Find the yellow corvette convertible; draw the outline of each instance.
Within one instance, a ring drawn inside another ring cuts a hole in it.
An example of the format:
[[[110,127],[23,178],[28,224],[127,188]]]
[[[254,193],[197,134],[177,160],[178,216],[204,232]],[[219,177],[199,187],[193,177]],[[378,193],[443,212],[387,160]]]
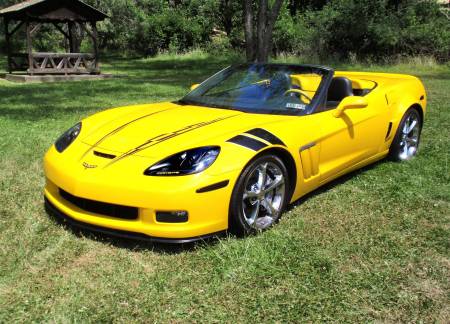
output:
[[[190,242],[230,230],[243,235],[267,229],[278,221],[287,205],[322,185],[344,174],[386,157],[399,161],[409,160],[417,153],[426,106],[426,92],[419,79],[406,75],[358,72],[336,72],[326,67],[306,65],[260,64],[231,65],[198,85],[192,86],[191,91],[179,101],[123,107],[107,110],[86,118],[63,134],[48,151],[44,160],[46,178],[45,203],[48,212],[75,226],[124,237],[163,242]]]

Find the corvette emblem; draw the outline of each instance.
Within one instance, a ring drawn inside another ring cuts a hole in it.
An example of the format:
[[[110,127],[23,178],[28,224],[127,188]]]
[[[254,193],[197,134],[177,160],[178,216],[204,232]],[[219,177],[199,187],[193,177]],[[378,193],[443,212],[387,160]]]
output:
[[[83,162],[83,165],[85,169],[92,169],[97,168],[97,165],[93,165],[86,162]]]

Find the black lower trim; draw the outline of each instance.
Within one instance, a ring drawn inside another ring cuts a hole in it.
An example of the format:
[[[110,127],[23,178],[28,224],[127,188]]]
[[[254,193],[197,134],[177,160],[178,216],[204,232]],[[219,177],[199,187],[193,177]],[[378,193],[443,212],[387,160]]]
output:
[[[268,142],[272,144],[277,145],[286,146],[278,137],[264,129],[260,128],[256,128],[245,132],[247,133],[255,136],[267,141]]]
[[[60,188],[59,193],[62,198],[74,205],[83,210],[97,214],[123,219],[132,220],[138,218],[139,212],[138,208],[108,203],[87,199],[78,197],[71,194],[67,192]]]
[[[234,137],[227,141],[250,149],[256,151],[258,151],[265,147],[269,146],[268,145],[260,141],[256,140],[256,139],[241,135],[239,135]]]
[[[225,180],[218,183],[214,184],[201,188],[197,189],[196,192],[197,193],[203,193],[212,191],[220,189],[225,187],[229,184],[229,180]]]
[[[48,213],[60,221],[76,228],[83,230],[105,234],[109,236],[117,237],[127,239],[142,241],[156,243],[170,243],[175,244],[190,243],[204,240],[220,236],[220,235],[225,233],[225,231],[189,238],[175,239],[154,237],[139,233],[119,230],[101,227],[94,225],[78,221],[66,215],[58,209],[44,196],[45,204],[45,208]]]

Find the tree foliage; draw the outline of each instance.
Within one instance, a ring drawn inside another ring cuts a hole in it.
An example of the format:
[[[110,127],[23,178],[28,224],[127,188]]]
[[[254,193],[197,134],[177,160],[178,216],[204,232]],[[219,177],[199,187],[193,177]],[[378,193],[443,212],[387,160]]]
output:
[[[375,58],[396,55],[433,55],[441,59],[448,59],[450,48],[450,22],[442,13],[435,1],[393,0],[334,0],[326,5],[319,11],[310,11],[301,17],[305,22],[311,33],[309,40],[317,48],[317,52],[324,56],[332,54],[338,57],[346,56],[353,54],[359,57],[366,57],[371,56]]]
[[[253,14],[251,18],[253,43],[246,51],[253,50],[252,59],[261,54],[264,59],[270,53],[264,53],[264,49],[272,48],[272,55],[283,53],[321,58],[333,56],[338,59],[344,59],[350,57],[380,59],[384,57],[422,55],[433,56],[440,60],[448,60],[450,56],[450,21],[441,11],[435,0],[285,0],[280,8],[276,23],[270,27],[271,11],[280,0],[85,0],[90,4],[107,13],[110,18],[99,24],[100,46],[105,51],[129,52],[149,56],[166,51],[179,53],[195,48],[202,48],[217,53],[229,50],[245,52],[245,2],[251,6]],[[40,33],[35,45],[40,51],[51,48],[62,49],[62,38],[52,28],[43,28]],[[0,0],[0,8],[22,1],[20,0]],[[3,28],[0,28],[0,49],[4,49],[3,40]],[[258,33],[258,23],[261,17],[265,18],[260,23],[262,32]],[[258,36],[266,42],[258,43]],[[263,7],[268,9],[262,12],[257,9]]]

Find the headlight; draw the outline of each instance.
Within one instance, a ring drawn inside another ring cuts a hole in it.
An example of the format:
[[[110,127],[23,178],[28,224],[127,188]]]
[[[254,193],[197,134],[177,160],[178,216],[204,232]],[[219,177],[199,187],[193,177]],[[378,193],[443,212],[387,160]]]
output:
[[[195,174],[203,171],[213,164],[217,157],[220,151],[220,147],[214,147],[204,147],[188,150],[171,156],[159,162],[145,170],[144,174],[151,176],[173,176]]]
[[[80,122],[68,130],[62,135],[59,137],[55,143],[55,146],[58,152],[62,153],[78,136],[81,130],[82,125],[81,122]]]

